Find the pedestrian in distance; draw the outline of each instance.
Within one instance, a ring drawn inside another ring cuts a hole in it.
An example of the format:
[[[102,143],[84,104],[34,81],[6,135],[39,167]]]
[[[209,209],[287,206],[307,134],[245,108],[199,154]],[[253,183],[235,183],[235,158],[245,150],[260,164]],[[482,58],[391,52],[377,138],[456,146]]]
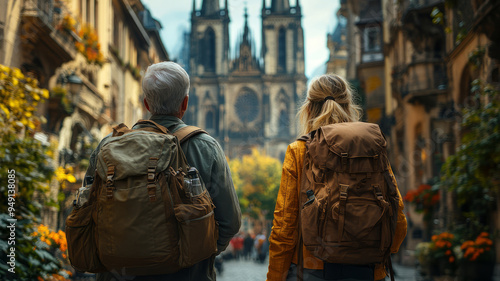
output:
[[[355,281],[384,280],[388,271],[392,271],[389,254],[397,252],[406,235],[406,219],[403,212],[403,203],[385,152],[386,143],[378,125],[360,122],[361,108],[354,102],[352,90],[344,78],[333,74],[327,74],[318,77],[311,82],[304,102],[297,114],[301,128],[301,137],[288,146],[283,165],[281,182],[274,214],[273,226],[270,237],[269,263],[267,281],[296,280],[314,281],[319,280]],[[365,154],[372,151],[372,146],[378,150],[375,154]]]
[[[251,256],[254,243],[254,240],[249,232],[245,235],[244,242],[243,255],[245,259],[246,260],[252,259],[251,258]]]
[[[145,169],[147,182],[140,184],[136,191],[130,191],[118,188],[118,184],[133,183],[139,180],[139,175],[121,180],[119,167],[107,167],[107,181],[105,172],[98,180],[103,182],[94,197],[97,208],[97,232],[107,225],[98,225],[107,218],[112,224],[114,219],[120,219],[122,213],[112,212],[108,218],[99,217],[99,211],[109,208],[120,208],[124,213],[129,211],[133,214],[134,208],[149,208],[144,213],[134,214],[141,217],[134,217],[124,219],[122,235],[129,237],[129,243],[118,244],[117,240],[123,240],[119,234],[109,243],[114,243],[108,251],[123,252],[142,243],[152,245],[151,253],[161,248],[157,255],[143,261],[139,247],[137,254],[120,259],[112,260],[100,251],[98,259],[107,258],[114,268],[103,266],[97,269],[97,281],[126,280],[147,280],[212,281],[216,280],[214,265],[215,257],[226,249],[232,237],[239,231],[241,223],[241,212],[226,158],[219,143],[205,132],[199,129],[192,129],[181,120],[188,107],[190,80],[185,70],[179,65],[173,62],[161,62],[149,66],[143,78],[144,106],[152,115],[150,119],[140,121],[130,130],[123,125],[114,128],[114,133],[104,138],[90,157],[90,164],[86,174],[84,186],[96,181],[103,163],[120,160],[125,167],[128,159],[139,157],[135,154],[155,152],[158,157],[150,157],[146,163],[130,168],[135,170]],[[143,134],[143,140],[132,144],[138,146],[158,137],[150,132],[162,132],[165,136],[158,147],[148,147],[133,151],[127,155],[110,156],[114,151],[109,148],[114,143],[124,142],[118,149],[127,149],[127,138],[131,140]],[[156,223],[149,215],[156,211],[167,218],[149,229],[140,229],[130,221],[140,222],[150,220]],[[193,258],[204,245],[206,236],[214,237],[213,246],[208,253],[208,257],[198,261]],[[141,193],[146,192],[145,204],[126,206],[122,201],[138,195],[132,192]],[[174,270],[162,272],[161,264],[149,272],[147,266],[163,258],[167,261],[163,263],[167,267],[176,263],[182,264],[173,266]],[[167,165],[179,165],[178,169],[171,166],[164,170],[159,168],[175,156],[175,162]],[[137,261],[137,267],[142,264],[145,268],[134,268],[134,264],[122,267],[120,263],[131,262]],[[99,236],[97,244],[106,243],[108,238]],[[129,233],[138,233],[141,237],[133,238]],[[184,257],[186,251],[190,251],[194,255]],[[195,212],[202,212],[200,216],[195,218]],[[174,154],[165,158],[167,151]],[[175,256],[168,261],[165,256]],[[140,272],[137,276],[128,272]],[[184,171],[190,167],[197,169]],[[160,181],[167,182],[162,187]],[[67,224],[72,221],[68,217]],[[168,222],[166,227],[164,221]]]

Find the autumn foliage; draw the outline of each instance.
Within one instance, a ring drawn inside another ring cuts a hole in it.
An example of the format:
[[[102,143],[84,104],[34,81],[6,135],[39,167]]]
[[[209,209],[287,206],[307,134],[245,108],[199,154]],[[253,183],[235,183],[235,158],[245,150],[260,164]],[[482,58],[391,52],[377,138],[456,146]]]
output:
[[[272,219],[281,177],[281,164],[279,160],[266,155],[260,152],[256,149],[253,149],[251,154],[243,156],[241,159],[232,159],[229,163],[236,191],[239,199],[242,212],[250,215],[255,218],[259,218],[263,215]]]

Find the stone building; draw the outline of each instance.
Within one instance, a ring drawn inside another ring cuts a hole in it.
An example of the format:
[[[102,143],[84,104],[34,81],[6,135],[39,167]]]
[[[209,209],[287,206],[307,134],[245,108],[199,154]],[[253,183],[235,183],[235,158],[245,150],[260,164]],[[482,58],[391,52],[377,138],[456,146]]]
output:
[[[56,147],[55,166],[73,167],[77,182],[68,189],[63,191],[68,199],[68,205],[72,201],[74,189],[80,186],[92,148],[104,136],[109,133],[112,125],[124,122],[130,127],[136,120],[145,117],[146,111],[142,105],[141,76],[146,67],[155,62],[168,60],[168,54],[159,36],[160,25],[143,5],[140,0],[26,0],[22,1],[0,0],[0,64],[19,68],[25,75],[38,79],[40,87],[48,89],[51,93],[49,99],[39,109],[39,114],[48,120],[38,128],[37,139],[51,143]],[[57,211],[48,207],[44,216],[45,223],[54,228],[58,226]],[[56,181],[52,187],[52,194],[56,200],[60,188]],[[60,224],[65,216],[61,213]]]
[[[268,155],[283,159],[288,144],[296,138],[298,133],[294,120],[299,102],[306,90],[306,78],[304,72],[304,41],[301,20],[302,15],[299,0],[293,8],[287,0],[273,0],[270,7],[266,7],[266,1],[262,1],[262,41],[261,53],[257,53],[252,33],[248,26],[245,13],[245,23],[237,50],[230,50],[229,28],[230,14],[226,0],[224,8],[220,8],[218,0],[203,0],[201,10],[196,10],[194,2],[191,17],[190,50],[190,60],[189,65],[191,80],[190,105],[184,121],[204,128],[221,143],[228,157],[236,157],[250,152],[253,147],[264,149]],[[236,54],[231,58],[230,53]]]
[[[460,127],[461,109],[475,99],[471,93],[472,80],[479,79],[498,88],[500,84],[499,69],[500,50],[499,41],[500,2],[496,1],[480,0],[463,0],[449,1],[452,5],[447,5],[444,0],[407,0],[403,1],[381,0],[341,0],[341,14],[347,18],[347,42],[349,46],[347,68],[347,76],[350,81],[357,81],[366,98],[365,105],[367,121],[379,123],[387,138],[390,160],[403,196],[410,190],[416,190],[420,185],[437,183],[441,175],[441,167],[448,157],[453,154],[460,145],[462,133]],[[453,193],[442,189],[442,196],[431,220],[426,222],[421,214],[416,212],[412,204],[406,203],[405,211],[409,224],[407,237],[401,249],[413,251],[419,242],[428,241],[433,230],[442,230],[451,225],[459,212]],[[495,211],[490,222],[485,223],[493,229],[498,229],[498,215]],[[406,255],[407,251],[402,251],[401,262],[413,264],[412,255]]]
[[[342,7],[337,13],[337,24],[333,32],[327,35],[327,46],[330,54],[327,62],[326,63],[326,73],[334,73],[346,78],[346,71],[348,54],[347,33],[347,20],[342,14]]]
[[[357,93],[358,98],[357,102],[362,105],[364,112],[363,120],[374,123],[384,123],[385,117],[384,111],[385,105],[384,52],[383,54],[382,25],[383,20],[380,0],[371,0],[349,1],[342,0],[340,8],[337,14],[338,19],[338,23],[334,32],[328,35],[328,47],[330,51],[330,58],[327,64],[327,73],[332,72],[346,77],[355,89]]]
[[[493,1],[460,0],[450,6],[439,0],[403,1],[398,4],[388,1],[383,1],[384,19],[384,40],[386,76],[386,114],[391,117],[389,138],[392,149],[392,161],[403,194],[424,184],[433,184],[439,181],[442,165],[450,155],[454,154],[461,141],[461,110],[471,98],[472,81],[478,78],[485,82],[498,86],[499,78],[499,41],[500,3]],[[443,230],[453,224],[458,215],[457,203],[452,192],[442,189],[440,201],[430,222],[425,222],[421,214],[417,214],[413,206],[407,203],[406,212],[409,220],[409,224],[406,247],[413,251],[417,243],[428,240],[433,230]],[[475,70],[471,56],[480,49],[482,55],[482,67]],[[482,222],[498,230],[498,221]]]

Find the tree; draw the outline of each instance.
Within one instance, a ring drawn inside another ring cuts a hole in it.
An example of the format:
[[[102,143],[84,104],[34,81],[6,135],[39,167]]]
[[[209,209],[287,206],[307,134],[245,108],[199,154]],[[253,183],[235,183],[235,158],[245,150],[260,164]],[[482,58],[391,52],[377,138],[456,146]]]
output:
[[[257,149],[253,149],[251,154],[243,156],[242,159],[232,159],[229,163],[235,187],[239,200],[242,212],[247,214],[254,218],[260,218],[265,217],[268,219],[272,219],[281,178],[281,164],[279,160],[260,153]]]

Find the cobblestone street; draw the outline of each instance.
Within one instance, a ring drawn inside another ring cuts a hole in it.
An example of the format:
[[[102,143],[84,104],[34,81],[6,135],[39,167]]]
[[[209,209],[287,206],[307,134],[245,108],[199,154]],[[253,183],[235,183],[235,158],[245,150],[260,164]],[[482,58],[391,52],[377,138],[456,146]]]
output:
[[[224,268],[222,274],[217,274],[217,281],[265,281],[266,277],[268,264],[267,258],[263,264],[252,261],[240,260],[232,260],[224,261]],[[395,281],[422,281],[417,279],[415,269],[411,267],[403,266],[398,265],[394,264],[394,269],[396,273]]]

